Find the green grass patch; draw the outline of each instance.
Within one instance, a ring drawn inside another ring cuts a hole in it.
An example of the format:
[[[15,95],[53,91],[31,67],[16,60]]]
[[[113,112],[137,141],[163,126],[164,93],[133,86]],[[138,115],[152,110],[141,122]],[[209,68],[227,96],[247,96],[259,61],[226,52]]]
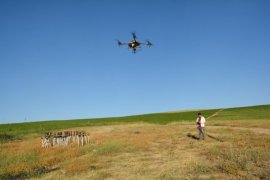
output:
[[[1,157],[0,165],[1,165],[0,175],[0,179],[24,179],[32,177],[41,175],[49,171],[45,165],[38,163],[40,162],[39,157],[35,154],[23,154],[25,155],[20,155],[9,157]]]
[[[270,119],[270,105],[263,105],[259,106],[252,106],[248,107],[232,108],[224,109],[223,111],[219,112],[217,116],[214,117],[210,120],[240,120],[263,119]]]
[[[20,140],[22,138],[17,135],[5,133],[0,133],[0,143],[4,143],[16,140]]]
[[[210,163],[202,162],[194,162],[190,164],[191,168],[192,171],[190,172],[197,174],[208,174],[212,172],[212,167],[208,164]]]
[[[103,118],[89,119],[61,120],[50,121],[34,122],[21,123],[9,124],[0,124],[0,132],[7,135],[5,138],[5,135],[0,136],[0,141],[4,142],[5,141],[14,137],[22,136],[33,133],[37,133],[41,134],[46,131],[50,131],[63,129],[83,127],[96,126],[108,125],[117,124],[138,122],[142,122],[160,124],[167,124],[173,122],[177,122],[182,121],[191,122],[195,121],[197,116],[198,110],[192,111],[177,112],[167,113],[158,113],[139,115],[120,117]],[[259,119],[270,119],[270,105],[263,105],[259,106],[236,108],[225,109],[216,116],[210,120],[236,120]],[[219,110],[220,109],[212,109],[208,110],[201,110],[202,114],[207,118]]]
[[[194,121],[197,116],[197,111],[188,111],[186,112],[164,113],[156,113],[152,114],[138,115],[122,117],[103,118],[93,119],[88,119],[66,120],[51,121],[33,122],[22,123],[10,124],[4,124],[0,125],[0,132],[9,134],[10,135],[25,135],[33,133],[43,133],[46,131],[50,131],[63,129],[83,127],[96,126],[108,125],[126,123],[141,122],[161,124],[167,124],[171,122],[178,121]],[[201,111],[206,118],[211,115],[218,110],[215,109],[211,110],[203,110]]]
[[[134,151],[134,148],[130,147],[127,145],[119,142],[107,140],[98,145],[95,144],[91,145],[92,152],[97,155],[109,155],[107,156],[113,155],[119,153],[126,152],[130,152]]]

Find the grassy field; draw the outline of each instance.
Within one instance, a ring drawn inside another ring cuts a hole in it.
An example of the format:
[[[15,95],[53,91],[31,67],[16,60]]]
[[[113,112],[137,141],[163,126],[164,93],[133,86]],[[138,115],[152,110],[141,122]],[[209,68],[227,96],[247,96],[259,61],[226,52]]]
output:
[[[50,131],[55,130],[72,128],[87,127],[107,125],[127,123],[131,123],[144,122],[149,123],[166,124],[171,122],[180,121],[194,121],[194,115],[196,118],[197,111],[186,111],[188,112],[164,113],[158,113],[152,114],[138,115],[122,117],[105,118],[93,119],[82,119],[54,121],[32,122],[13,124],[0,124],[0,130],[2,137],[7,135],[11,137],[15,136],[14,138],[22,136],[33,133],[42,133],[46,131]],[[218,110],[203,110],[201,111],[206,117],[212,114]]]
[[[249,107],[207,110],[200,111],[207,117],[207,138],[203,141],[196,140],[197,130],[194,122],[198,111],[162,113],[114,118],[92,119],[61,121],[55,121],[13,124],[0,125],[0,179],[120,179],[246,179],[268,179],[270,175],[270,105]],[[45,131],[59,129],[81,129],[90,133],[91,143],[82,147],[73,144],[67,147],[42,149],[40,143],[40,135]]]

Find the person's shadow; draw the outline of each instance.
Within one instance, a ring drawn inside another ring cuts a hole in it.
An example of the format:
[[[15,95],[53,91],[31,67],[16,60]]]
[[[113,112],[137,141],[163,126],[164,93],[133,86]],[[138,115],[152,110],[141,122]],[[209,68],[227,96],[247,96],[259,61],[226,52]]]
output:
[[[206,136],[212,139],[220,142],[225,142],[221,139],[208,134],[206,134]],[[199,138],[197,136],[193,135],[190,133],[189,134],[188,132],[187,137],[189,137],[195,140],[199,140]]]
[[[187,137],[189,137],[195,140],[199,140],[199,138],[194,135],[193,136],[190,132],[189,134],[188,132]]]

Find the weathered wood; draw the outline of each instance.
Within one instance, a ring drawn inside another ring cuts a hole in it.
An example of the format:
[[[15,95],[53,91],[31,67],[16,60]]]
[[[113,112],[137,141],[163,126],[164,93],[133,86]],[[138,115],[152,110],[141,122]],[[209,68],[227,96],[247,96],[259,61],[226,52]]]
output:
[[[46,148],[53,147],[53,148],[61,146],[66,146],[74,142],[78,144],[78,146],[82,146],[86,144],[90,143],[89,133],[88,133],[84,131],[80,131],[76,130],[70,131],[64,130],[66,131],[49,132],[45,132],[41,139],[41,144],[42,148]]]

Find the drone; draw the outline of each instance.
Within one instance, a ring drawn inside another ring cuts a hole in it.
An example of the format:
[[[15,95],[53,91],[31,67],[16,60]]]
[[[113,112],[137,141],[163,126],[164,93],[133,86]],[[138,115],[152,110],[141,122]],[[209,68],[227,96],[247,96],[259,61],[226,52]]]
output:
[[[137,37],[135,33],[133,31],[132,35],[133,39],[129,42],[128,43],[122,42],[118,40],[117,39],[118,43],[118,46],[127,45],[128,47],[128,49],[132,49],[132,52],[135,54],[138,50],[139,49],[141,48],[141,45],[145,45],[149,47],[149,48],[153,45],[150,41],[146,40],[146,43],[139,42],[137,39]]]

